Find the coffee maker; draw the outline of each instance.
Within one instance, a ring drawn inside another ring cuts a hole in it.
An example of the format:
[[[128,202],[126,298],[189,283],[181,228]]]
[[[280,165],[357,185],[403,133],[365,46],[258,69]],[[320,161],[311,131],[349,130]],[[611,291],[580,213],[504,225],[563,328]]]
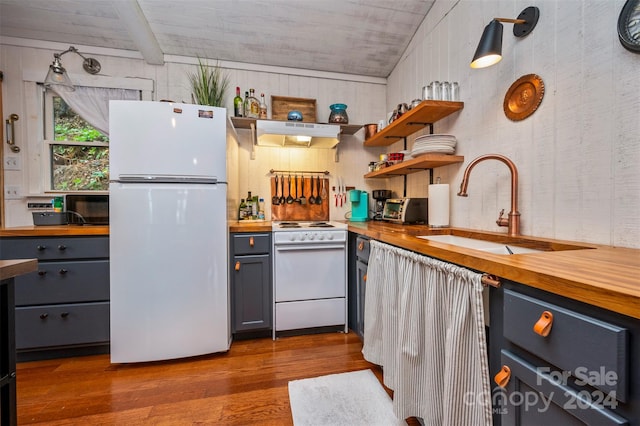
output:
[[[384,205],[386,200],[392,197],[392,190],[372,190],[372,196],[375,201],[374,206],[374,220],[383,220],[382,214],[383,216]]]
[[[352,207],[350,221],[357,222],[361,222],[369,220],[368,196],[368,192],[355,189],[350,191],[349,195]]]

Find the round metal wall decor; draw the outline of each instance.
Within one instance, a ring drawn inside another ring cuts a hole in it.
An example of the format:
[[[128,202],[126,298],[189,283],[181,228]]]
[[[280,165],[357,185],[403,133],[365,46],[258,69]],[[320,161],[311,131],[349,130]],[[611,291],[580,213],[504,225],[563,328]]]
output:
[[[521,77],[512,84],[506,93],[503,104],[504,113],[511,121],[519,121],[528,117],[536,111],[542,100],[544,95],[544,83],[538,75],[534,74],[528,74]]]
[[[626,49],[635,53],[640,53],[640,0],[627,0],[620,13],[617,26],[619,38],[620,42]]]

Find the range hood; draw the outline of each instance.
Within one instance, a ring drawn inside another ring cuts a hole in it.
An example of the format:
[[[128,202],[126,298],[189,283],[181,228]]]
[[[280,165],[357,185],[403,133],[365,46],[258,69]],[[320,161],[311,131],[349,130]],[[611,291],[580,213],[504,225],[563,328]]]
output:
[[[280,147],[324,148],[333,148],[339,143],[340,126],[331,124],[322,124],[294,121],[256,120],[257,146]]]

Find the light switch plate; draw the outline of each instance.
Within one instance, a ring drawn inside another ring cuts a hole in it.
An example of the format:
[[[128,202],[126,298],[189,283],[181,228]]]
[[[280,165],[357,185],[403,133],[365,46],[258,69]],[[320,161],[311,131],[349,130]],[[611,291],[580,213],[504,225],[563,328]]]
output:
[[[21,170],[21,160],[19,156],[6,156],[4,160],[4,169],[7,170]]]
[[[15,199],[20,199],[21,197],[21,187],[18,185],[7,185],[6,187],[5,185],[5,190],[4,194],[6,200]]]

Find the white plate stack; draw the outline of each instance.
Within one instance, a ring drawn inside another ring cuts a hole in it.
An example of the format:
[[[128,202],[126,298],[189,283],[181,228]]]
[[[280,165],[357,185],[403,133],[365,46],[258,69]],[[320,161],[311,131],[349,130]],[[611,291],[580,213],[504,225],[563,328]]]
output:
[[[411,156],[414,157],[424,154],[429,153],[454,154],[457,141],[455,136],[443,134],[433,134],[429,135],[424,135],[416,138],[411,152]]]

